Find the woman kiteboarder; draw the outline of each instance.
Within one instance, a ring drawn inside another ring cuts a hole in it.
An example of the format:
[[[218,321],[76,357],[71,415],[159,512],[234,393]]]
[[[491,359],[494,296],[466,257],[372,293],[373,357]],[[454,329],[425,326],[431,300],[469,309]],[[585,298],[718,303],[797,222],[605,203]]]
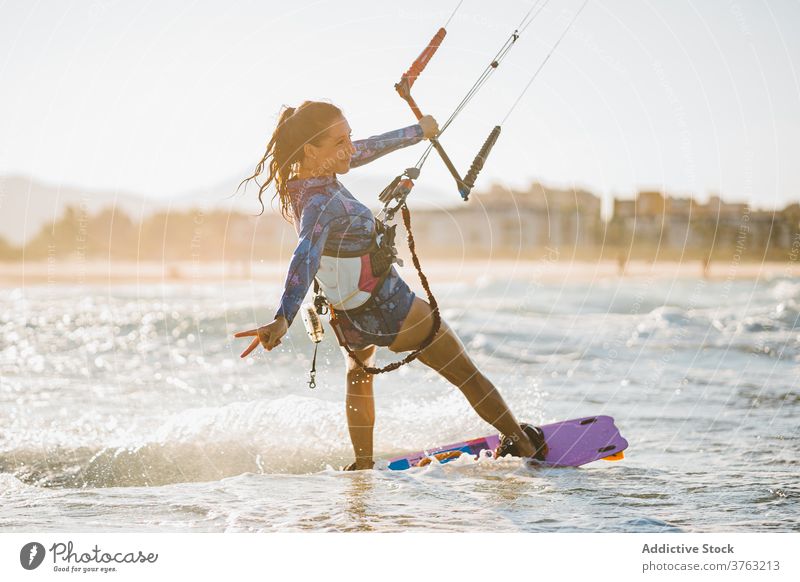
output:
[[[295,225],[299,239],[290,264],[280,305],[272,322],[258,328],[236,333],[234,337],[253,337],[251,343],[240,355],[246,358],[259,344],[268,351],[280,344],[315,279],[332,310],[337,324],[334,328],[347,363],[346,413],[356,460],[347,469],[368,469],[373,467],[373,432],[374,424],[373,375],[357,363],[373,366],[377,346],[384,346],[397,353],[419,349],[432,333],[435,318],[430,304],[414,294],[391,263],[376,231],[380,225],[368,208],[360,202],[338,181],[337,176],[393,151],[436,136],[439,127],[433,118],[425,115],[415,125],[359,141],[351,141],[350,126],[339,108],[327,102],[307,101],[296,108],[284,108],[264,154],[249,180],[255,180],[266,168],[267,178],[259,187],[259,202],[268,186],[274,183],[283,216]],[[476,368],[458,337],[443,320],[438,331],[416,357],[461,390],[480,417],[505,435],[497,454],[542,458],[546,447],[539,431],[529,426],[524,431],[493,384]]]

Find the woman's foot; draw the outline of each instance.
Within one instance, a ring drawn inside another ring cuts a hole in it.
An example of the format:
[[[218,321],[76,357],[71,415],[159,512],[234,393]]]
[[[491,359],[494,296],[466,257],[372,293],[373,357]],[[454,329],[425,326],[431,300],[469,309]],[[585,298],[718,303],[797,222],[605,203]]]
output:
[[[540,461],[544,461],[548,451],[542,430],[538,427],[523,422],[520,427],[529,440],[533,450],[532,454],[524,454],[529,447],[521,447],[519,443],[510,436],[501,435],[500,443],[494,453],[494,458],[500,458],[509,454],[516,457],[526,456]]]
[[[364,470],[372,469],[374,466],[374,462],[370,460],[368,461],[362,461],[354,462],[346,466],[341,470],[345,471],[349,471]]]

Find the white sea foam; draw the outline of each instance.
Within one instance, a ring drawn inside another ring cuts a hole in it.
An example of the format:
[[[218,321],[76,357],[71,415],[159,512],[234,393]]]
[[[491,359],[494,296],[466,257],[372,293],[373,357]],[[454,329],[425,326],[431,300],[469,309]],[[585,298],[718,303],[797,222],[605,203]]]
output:
[[[628,285],[618,278],[555,284],[506,279],[494,273],[483,287],[452,287],[444,313],[482,372],[493,381],[520,420],[541,423],[598,413],[612,414],[632,446],[621,463],[595,463],[581,469],[530,472],[513,459],[498,461],[463,459],[407,472],[371,471],[344,474],[334,470],[353,459],[345,415],[343,358],[328,328],[317,359],[317,390],[307,388],[312,348],[301,326],[295,324],[279,349],[239,359],[243,344],[230,335],[270,316],[274,305],[265,305],[250,286],[227,288],[145,285],[106,290],[71,287],[7,290],[0,295],[0,412],[5,420],[0,435],[0,488],[9,504],[0,528],[114,528],[144,531],[572,531],[642,531],[726,529],[785,530],[797,527],[797,432],[800,283],[781,279],[764,282],[636,279]],[[420,363],[375,378],[375,454],[384,458],[496,432],[478,417],[459,390]],[[402,357],[381,349],[381,363]]]

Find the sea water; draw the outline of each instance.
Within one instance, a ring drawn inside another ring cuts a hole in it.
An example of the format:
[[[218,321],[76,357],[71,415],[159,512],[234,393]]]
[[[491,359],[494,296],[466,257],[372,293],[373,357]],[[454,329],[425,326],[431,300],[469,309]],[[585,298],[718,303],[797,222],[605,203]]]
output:
[[[406,471],[337,471],[352,460],[344,407],[344,360],[327,325],[317,363],[317,389],[307,387],[312,350],[299,317],[278,349],[238,358],[248,341],[232,339],[232,333],[271,321],[282,286],[264,282],[91,285],[48,284],[2,289],[0,299],[0,531],[172,531],[176,532],[371,531],[529,532],[800,531],[799,379],[800,365],[800,281],[786,277],[750,280],[611,276],[547,283],[531,275],[492,275],[491,268],[477,280],[432,280],[444,316],[483,373],[494,382],[519,420],[541,424],[588,415],[611,414],[630,445],[622,462],[599,461],[580,468],[530,469],[517,459],[462,459]],[[375,456],[379,459],[496,432],[474,413],[458,389],[421,364],[415,363],[375,379]],[[400,357],[381,349],[379,364]]]

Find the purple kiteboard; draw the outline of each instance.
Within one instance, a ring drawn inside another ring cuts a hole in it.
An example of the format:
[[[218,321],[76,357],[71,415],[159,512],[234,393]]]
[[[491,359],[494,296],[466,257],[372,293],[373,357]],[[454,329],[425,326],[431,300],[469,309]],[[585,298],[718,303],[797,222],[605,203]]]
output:
[[[548,449],[545,460],[537,463],[543,466],[560,467],[577,467],[600,459],[611,460],[619,460],[624,457],[623,452],[628,446],[627,441],[622,437],[611,416],[591,416],[541,426]],[[428,465],[434,459],[441,463],[446,463],[465,454],[476,456],[484,450],[494,451],[500,443],[500,435],[492,435],[391,459],[388,466],[389,470],[400,470]]]

